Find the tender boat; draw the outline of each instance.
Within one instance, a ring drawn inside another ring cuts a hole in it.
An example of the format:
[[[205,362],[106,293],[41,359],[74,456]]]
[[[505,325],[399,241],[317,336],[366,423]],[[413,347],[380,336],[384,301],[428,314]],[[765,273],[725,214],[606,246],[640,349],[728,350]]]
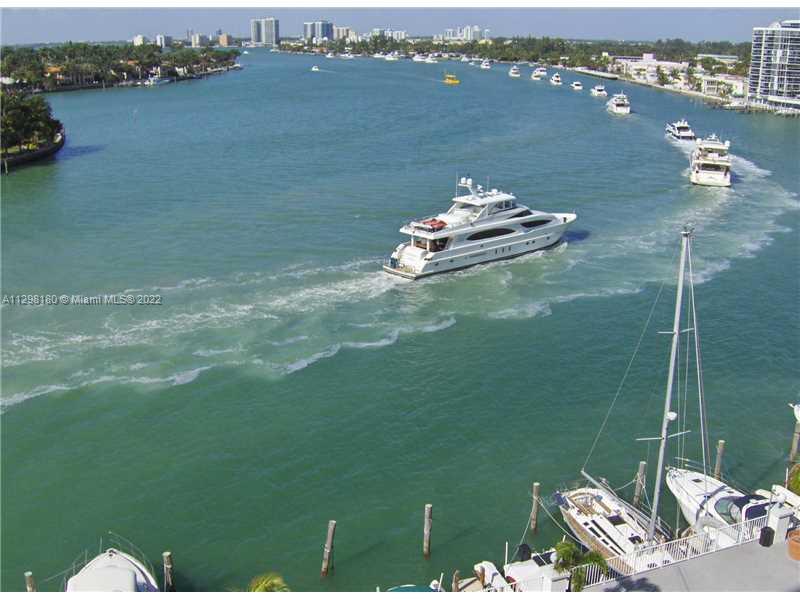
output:
[[[514,78],[518,78],[521,76],[520,71],[517,65],[512,65],[512,66],[508,72],[508,76]]]
[[[729,187],[731,183],[731,158],[729,154],[730,141],[723,142],[713,133],[709,138],[697,140],[697,145],[690,158],[690,180],[693,184],[711,186]]]
[[[538,67],[531,73],[531,79],[537,81],[542,79],[542,78],[547,76],[547,69],[543,67]]]
[[[618,93],[613,95],[607,103],[607,109],[610,113],[620,115],[628,115],[631,110],[630,103],[627,96],[623,93]]]
[[[666,135],[677,141],[693,141],[697,138],[686,119],[682,119],[672,123],[668,123],[665,127]]]
[[[581,91],[583,89],[582,84],[580,81],[574,81],[571,85],[572,89],[577,91]]]
[[[399,61],[400,57],[398,53],[394,52],[389,54],[388,54],[384,57],[386,61]]]
[[[605,97],[608,95],[603,85],[595,85],[591,90],[591,95],[597,97]]]
[[[319,72],[320,70],[320,69],[317,65],[313,65],[311,68],[311,71],[314,72]]]
[[[461,81],[457,78],[455,74],[451,73],[445,73],[443,81],[446,85],[459,85]]]
[[[562,81],[560,76],[559,73],[555,73],[550,79],[550,81],[551,85],[555,85],[559,86],[562,85]]]
[[[487,70],[491,69],[491,65],[490,60],[486,59],[481,62],[480,67],[482,69]]]
[[[467,189],[468,193],[454,197],[448,212],[411,222],[400,229],[401,233],[410,236],[410,240],[397,246],[384,268],[386,272],[409,279],[415,279],[433,274],[456,270],[491,261],[507,259],[552,246],[558,243],[566,230],[578,218],[572,213],[548,213],[534,210],[518,203],[513,195],[495,189],[485,190],[480,186],[475,186],[472,179],[462,177],[458,182],[458,187]]]

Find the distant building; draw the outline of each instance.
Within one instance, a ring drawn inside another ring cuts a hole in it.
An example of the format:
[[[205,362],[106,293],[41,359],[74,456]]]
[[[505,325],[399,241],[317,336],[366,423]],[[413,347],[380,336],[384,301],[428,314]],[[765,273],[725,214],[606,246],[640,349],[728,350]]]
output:
[[[304,22],[303,27],[303,39],[308,41],[314,38],[314,22]]]
[[[162,34],[157,34],[155,40],[156,38],[156,45],[163,49],[172,46],[172,37]]]
[[[333,39],[335,40],[344,39],[348,39],[350,34],[350,28],[342,26],[333,26]]]
[[[144,45],[148,43],[148,38],[145,36],[140,34],[133,37],[133,45],[136,46],[140,46]]]
[[[251,29],[251,44],[257,46],[262,46],[272,48],[277,48],[280,44],[279,20],[272,17],[266,17],[268,18],[251,19],[250,23]]]
[[[196,48],[207,46],[209,42],[209,37],[203,34],[196,33],[191,36],[191,47]]]
[[[773,23],[767,27],[757,27],[753,29],[751,61],[748,84],[748,102],[766,108],[793,110],[800,110],[800,20],[787,20]]]
[[[262,40],[261,35],[261,27],[259,19],[250,19],[251,40],[251,44],[256,45],[261,44]]]
[[[314,22],[314,33],[313,37],[318,41],[329,40],[333,40],[333,24],[325,20],[319,20]]]
[[[235,42],[233,36],[227,33],[224,33],[218,36],[218,44],[223,47],[233,46]]]
[[[709,95],[718,96],[731,96],[740,98],[745,96],[746,87],[746,81],[743,77],[739,77],[731,75],[718,75],[714,76],[704,75],[700,77],[701,85],[701,92]]]
[[[733,65],[740,61],[739,57],[734,55],[703,54],[698,54],[695,58],[696,62],[700,62],[704,59],[711,59],[722,63],[728,65]]]

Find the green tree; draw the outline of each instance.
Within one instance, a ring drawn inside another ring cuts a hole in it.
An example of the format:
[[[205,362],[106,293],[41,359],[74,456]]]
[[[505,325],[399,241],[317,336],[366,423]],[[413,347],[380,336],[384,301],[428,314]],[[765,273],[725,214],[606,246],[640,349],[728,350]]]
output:
[[[664,70],[659,66],[658,66],[656,71],[657,79],[658,84],[663,86],[669,83],[670,79]]]
[[[252,592],[287,592],[291,591],[283,579],[278,573],[272,572],[268,572],[254,578],[250,583],[247,591]]]
[[[554,564],[555,571],[561,573],[570,571],[569,591],[580,592],[584,587],[586,580],[586,568],[590,565],[596,565],[604,574],[608,574],[608,566],[603,556],[599,553],[595,551],[590,551],[583,553],[576,544],[567,540],[565,540],[555,545],[556,557]]]

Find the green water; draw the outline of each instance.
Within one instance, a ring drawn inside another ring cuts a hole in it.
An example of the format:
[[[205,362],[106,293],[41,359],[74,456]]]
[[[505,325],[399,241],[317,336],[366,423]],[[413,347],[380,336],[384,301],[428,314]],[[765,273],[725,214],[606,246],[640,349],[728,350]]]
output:
[[[529,486],[539,480],[547,493],[577,477],[663,281],[668,283],[623,392],[588,467],[619,486],[630,480],[640,459],[655,463],[655,448],[634,438],[657,435],[662,408],[668,340],[655,332],[670,327],[679,228],[694,223],[698,304],[712,439],[727,439],[726,467],[733,478],[753,488],[782,480],[793,420],[786,403],[797,401],[800,351],[798,240],[800,121],[762,115],[740,115],[646,88],[611,83],[629,93],[635,114],[623,119],[606,114],[603,99],[527,79],[510,79],[500,65],[487,73],[461,63],[448,65],[463,82],[457,87],[440,84],[443,66],[371,60],[336,61],[251,51],[240,73],[156,88],[76,92],[48,96],[69,136],[57,159],[2,177],[2,281],[4,294],[158,294],[162,306],[2,307],[2,590],[22,590],[25,569],[45,580],[111,529],[137,543],[154,562],[166,548],[174,553],[181,589],[213,590],[243,587],[254,574],[277,569],[296,590],[367,590],[468,572],[479,559],[502,561],[504,542],[516,547],[530,512]],[[402,238],[397,230],[406,220],[446,209],[457,176],[469,173],[541,210],[577,211],[579,218],[564,244],[551,251],[416,282],[402,281],[380,272],[381,261]],[[700,135],[716,132],[733,143],[735,180],[730,191],[691,187],[686,176],[688,150],[663,139],[663,123],[686,116]],[[337,519],[335,576],[319,580],[327,520]],[[434,504],[433,557],[421,558],[423,504]],[[538,535],[525,538],[533,547],[549,547],[562,533],[545,517]],[[676,507],[667,494],[663,516],[674,523]],[[687,455],[696,455],[695,434],[687,441]]]

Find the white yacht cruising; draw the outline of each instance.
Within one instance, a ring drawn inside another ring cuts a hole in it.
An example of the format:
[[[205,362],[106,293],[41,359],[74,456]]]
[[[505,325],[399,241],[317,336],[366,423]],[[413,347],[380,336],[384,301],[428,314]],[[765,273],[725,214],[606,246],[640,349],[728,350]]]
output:
[[[583,87],[582,88],[582,83],[579,81],[574,81],[571,85],[572,89],[576,91],[582,91]]]
[[[411,57],[413,62],[418,62],[422,63],[426,62],[426,56],[421,54],[415,54]]]
[[[328,52],[325,57],[328,59],[332,59],[337,57],[336,56],[333,52]]]
[[[693,141],[697,138],[686,119],[682,119],[672,123],[668,123],[665,127],[665,131],[667,136],[677,141]]]
[[[729,154],[730,141],[723,142],[713,133],[709,138],[697,140],[697,145],[690,158],[690,180],[693,184],[711,186],[729,187],[731,183],[731,158]]]
[[[410,240],[397,246],[384,268],[386,272],[410,279],[415,279],[437,273],[456,270],[491,261],[508,259],[555,245],[576,217],[574,213],[548,213],[534,210],[517,203],[514,195],[494,189],[487,190],[473,184],[472,179],[461,177],[457,187],[468,189],[468,194],[454,196],[450,209],[446,212],[409,223],[401,228],[400,232],[410,236]]]
[[[508,74],[508,76],[514,78],[518,78],[521,76],[520,71],[517,65],[515,64],[509,69]]]
[[[393,53],[386,54],[384,58],[387,61],[399,61],[400,57],[398,53],[396,52],[391,52]]]
[[[598,84],[593,87],[590,92],[592,96],[599,97],[605,97],[608,95],[603,85]]]
[[[613,95],[607,103],[607,109],[610,113],[620,115],[629,115],[631,110],[630,103],[627,96],[623,93],[618,93]]]
[[[320,70],[319,66],[315,65],[314,64],[311,68],[311,71],[314,72],[319,72]]]
[[[438,62],[434,56],[433,55],[429,55],[425,58],[424,62],[427,64],[438,64]]]
[[[488,70],[491,69],[491,63],[488,59],[484,59],[480,64],[480,68],[484,70]]]
[[[543,67],[538,67],[534,69],[531,75],[531,79],[537,81],[541,80],[542,78],[547,76],[547,69]]]
[[[562,81],[559,73],[555,73],[550,79],[550,83],[553,85],[558,85],[558,86],[562,85]]]

